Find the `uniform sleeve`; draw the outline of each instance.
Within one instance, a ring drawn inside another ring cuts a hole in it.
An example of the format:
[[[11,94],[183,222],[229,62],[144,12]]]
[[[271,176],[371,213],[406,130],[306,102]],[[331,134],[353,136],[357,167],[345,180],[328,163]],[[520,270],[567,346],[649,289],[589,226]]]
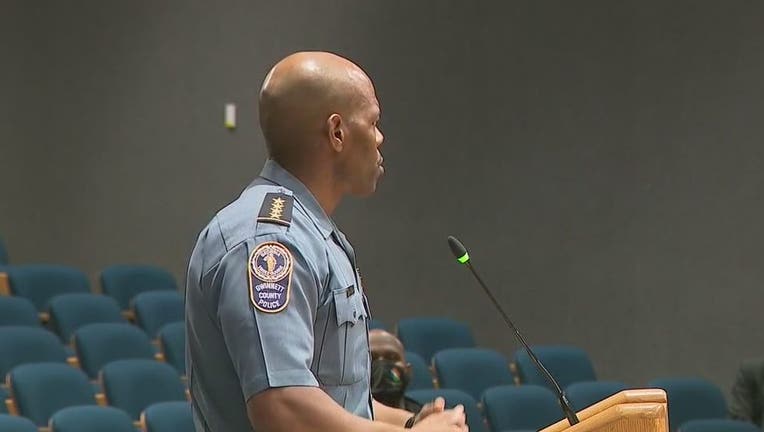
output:
[[[319,277],[287,234],[265,236],[240,244],[229,252],[222,260],[217,279],[221,283],[218,316],[227,349],[238,377],[245,400],[269,388],[295,386],[318,386],[318,382],[310,369],[314,346],[314,334],[313,329],[318,300]],[[274,289],[263,289],[262,294],[255,289],[269,282],[268,276],[278,275],[287,258],[291,259],[291,267],[287,278],[274,283],[286,287],[286,300],[282,307],[280,299],[274,299]],[[260,254],[256,261],[263,268],[268,268],[265,281],[254,276],[250,266],[253,252]],[[262,303],[258,309],[254,303],[260,299],[275,303]],[[268,245],[274,248],[269,252],[262,249]]]

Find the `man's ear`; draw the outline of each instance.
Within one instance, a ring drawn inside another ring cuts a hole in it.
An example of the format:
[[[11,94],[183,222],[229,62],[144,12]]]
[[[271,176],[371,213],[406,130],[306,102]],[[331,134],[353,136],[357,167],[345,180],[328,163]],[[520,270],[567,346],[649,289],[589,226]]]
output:
[[[328,132],[328,136],[331,147],[337,152],[341,152],[344,148],[344,135],[342,117],[338,114],[334,113],[327,120]]]

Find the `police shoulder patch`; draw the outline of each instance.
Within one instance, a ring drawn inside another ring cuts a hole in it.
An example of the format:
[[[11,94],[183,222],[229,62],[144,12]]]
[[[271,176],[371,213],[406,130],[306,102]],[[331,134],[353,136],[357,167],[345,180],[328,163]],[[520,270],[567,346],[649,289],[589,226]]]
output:
[[[293,196],[283,193],[266,193],[263,203],[257,218],[258,222],[267,222],[279,224],[287,226],[291,225],[292,211],[294,200]]]
[[[286,308],[290,297],[291,279],[293,268],[293,258],[290,251],[279,242],[266,242],[258,245],[250,256],[248,265],[250,300],[252,304],[257,310],[267,313],[275,313],[280,312]]]

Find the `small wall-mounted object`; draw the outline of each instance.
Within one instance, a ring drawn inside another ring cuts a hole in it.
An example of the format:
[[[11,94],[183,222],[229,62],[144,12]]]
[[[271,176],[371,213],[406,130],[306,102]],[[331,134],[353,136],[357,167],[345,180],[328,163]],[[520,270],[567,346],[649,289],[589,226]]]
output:
[[[236,127],[236,105],[232,103],[228,103],[225,105],[224,122],[225,127],[229,130],[234,130]]]

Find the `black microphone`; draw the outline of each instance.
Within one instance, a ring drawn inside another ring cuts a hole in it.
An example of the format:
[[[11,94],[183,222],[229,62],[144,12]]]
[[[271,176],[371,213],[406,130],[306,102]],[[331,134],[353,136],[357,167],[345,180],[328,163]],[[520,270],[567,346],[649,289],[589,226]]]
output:
[[[447,241],[452,252],[458,261],[467,266],[494,305],[501,315],[505,322],[514,332],[517,338],[524,347],[527,353],[537,367],[543,374],[556,391],[560,405],[571,426],[580,422],[566,397],[559,384],[551,374],[540,361],[531,349],[520,332],[499,304],[484,282],[477,273],[471,263],[469,255],[463,244],[453,236],[449,236]]]

